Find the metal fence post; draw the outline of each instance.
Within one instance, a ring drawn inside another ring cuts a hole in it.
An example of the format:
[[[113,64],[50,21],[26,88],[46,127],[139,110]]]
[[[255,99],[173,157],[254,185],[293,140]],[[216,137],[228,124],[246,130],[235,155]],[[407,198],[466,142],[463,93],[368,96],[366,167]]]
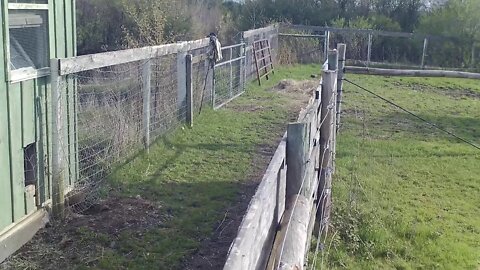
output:
[[[143,91],[143,117],[144,139],[144,145],[145,149],[149,154],[150,138],[150,123],[151,101],[151,60],[145,60],[142,67]]]
[[[186,57],[186,110],[186,119],[187,123],[191,128],[193,125],[193,89],[192,80],[193,82],[192,73],[193,64],[192,62],[193,56],[189,53]]]
[[[63,128],[63,101],[61,85],[62,79],[59,73],[59,59],[51,59],[51,69],[52,107],[52,184],[52,210],[54,218],[63,220],[65,212],[65,185],[64,181],[65,165],[64,155],[62,153],[62,144],[64,143]]]

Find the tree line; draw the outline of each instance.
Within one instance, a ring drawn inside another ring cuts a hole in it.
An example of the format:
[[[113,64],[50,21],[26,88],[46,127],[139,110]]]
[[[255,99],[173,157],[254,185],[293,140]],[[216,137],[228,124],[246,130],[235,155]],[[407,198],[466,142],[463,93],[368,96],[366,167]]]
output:
[[[233,42],[241,31],[264,26],[274,22],[285,22],[297,24],[358,28],[417,33],[445,37],[447,38],[430,42],[431,53],[437,58],[430,61],[440,65],[455,65],[459,67],[474,67],[476,56],[480,50],[480,21],[477,17],[480,13],[480,1],[476,0],[302,0],[247,0],[243,2],[214,0],[77,0],[77,16],[78,50],[79,54],[84,54],[172,42],[200,38],[211,32],[216,32],[224,42]],[[377,46],[396,45],[399,41],[377,41]],[[417,45],[409,45],[404,41],[400,41],[405,43],[403,50],[418,51]]]

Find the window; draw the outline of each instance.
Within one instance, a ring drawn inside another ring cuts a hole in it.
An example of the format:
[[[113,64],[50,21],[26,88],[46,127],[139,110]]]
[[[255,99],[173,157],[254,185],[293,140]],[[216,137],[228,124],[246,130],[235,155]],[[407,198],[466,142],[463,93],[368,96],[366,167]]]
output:
[[[8,47],[9,53],[9,64],[8,68],[10,72],[9,77],[12,82],[20,81],[49,75],[48,17],[48,5],[47,0],[9,0],[8,9],[9,43]]]

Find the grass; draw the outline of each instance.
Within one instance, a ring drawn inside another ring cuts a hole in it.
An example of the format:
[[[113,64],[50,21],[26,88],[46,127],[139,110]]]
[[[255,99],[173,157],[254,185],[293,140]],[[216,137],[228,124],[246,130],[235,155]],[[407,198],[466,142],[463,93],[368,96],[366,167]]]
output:
[[[332,230],[323,259],[323,266],[333,269],[480,269],[480,151],[428,126],[347,83],[345,87],[343,126],[338,137],[336,174],[333,186],[334,201]],[[480,85],[478,81],[440,78],[402,78],[348,75],[349,79],[417,113],[421,116],[480,145]]]
[[[182,267],[182,261],[200,247],[201,241],[213,234],[215,227],[224,216],[226,210],[240,200],[247,186],[255,186],[255,174],[264,170],[269,159],[257,163],[259,157],[258,150],[263,147],[275,148],[296,108],[297,104],[294,97],[266,90],[285,78],[304,80],[309,78],[312,73],[318,73],[319,66],[303,66],[296,68],[284,68],[277,71],[273,78],[261,87],[251,84],[246,93],[224,109],[218,111],[206,110],[201,115],[196,117],[193,128],[183,128],[158,140],[152,147],[149,155],[142,154],[116,171],[110,178],[109,182],[114,193],[129,197],[140,196],[144,199],[159,203],[166,214],[166,220],[161,228],[157,228],[139,235],[127,231],[121,234],[116,242],[117,247],[113,249],[107,247],[98,262],[98,267],[104,269],[122,269],[126,268],[147,269],[174,269]]]

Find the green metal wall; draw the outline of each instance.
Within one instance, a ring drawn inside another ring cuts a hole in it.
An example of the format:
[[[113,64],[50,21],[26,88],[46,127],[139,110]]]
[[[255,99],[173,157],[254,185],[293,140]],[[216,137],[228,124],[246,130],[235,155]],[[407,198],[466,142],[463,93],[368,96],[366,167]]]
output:
[[[24,147],[37,141],[38,189],[37,193],[39,206],[51,197],[50,173],[49,172],[51,156],[51,96],[49,82],[49,77],[45,77],[13,84],[7,82],[5,69],[7,64],[5,49],[0,51],[0,199],[0,231],[23,218],[27,213],[25,201],[24,166]],[[70,57],[76,55],[75,26],[75,0],[49,0],[49,24],[50,58],[59,58]],[[68,160],[71,165],[69,170],[76,170],[75,165],[75,123],[75,102],[73,93],[68,93],[74,90],[72,83],[66,90],[64,103],[67,107],[64,119],[68,120],[65,124],[66,132],[64,145],[68,147]],[[7,1],[2,1],[2,12],[0,12],[0,19],[2,23],[2,31],[0,31],[0,38],[6,45],[6,36],[8,32],[7,17],[8,8]],[[74,179],[66,176],[67,185],[72,184]],[[67,170],[66,175],[76,175]]]

